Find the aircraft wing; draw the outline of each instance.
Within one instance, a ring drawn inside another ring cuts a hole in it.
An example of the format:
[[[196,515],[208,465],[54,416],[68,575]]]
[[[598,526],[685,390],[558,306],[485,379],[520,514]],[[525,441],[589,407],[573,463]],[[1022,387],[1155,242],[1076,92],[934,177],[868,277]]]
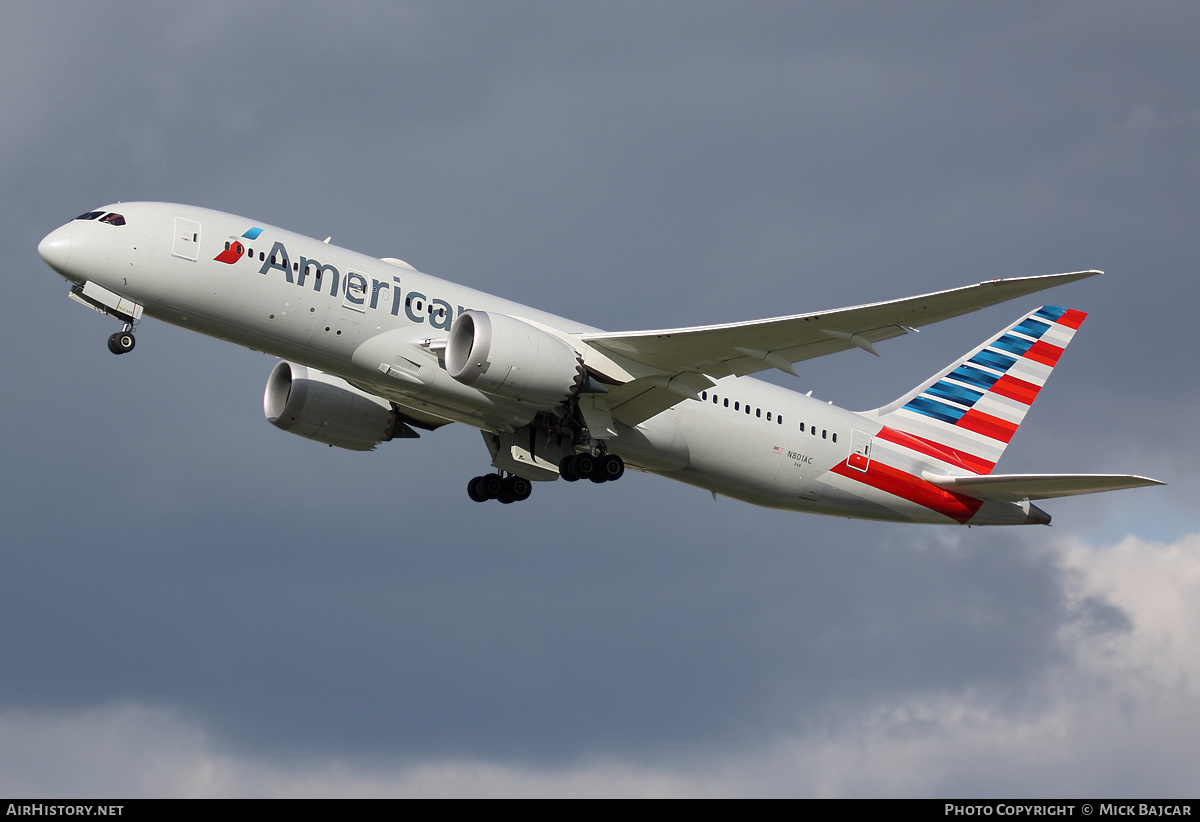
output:
[[[1056,286],[1097,275],[1101,271],[1083,271],[1071,273],[1004,279],[902,299],[833,310],[729,324],[660,330],[582,335],[583,341],[644,364],[669,372],[696,371],[717,377],[746,374],[778,366],[778,361],[789,364],[860,346],[871,351],[871,344],[907,333],[906,329],[924,326]]]
[[[610,390],[608,404],[617,419],[631,426],[714,384],[711,380],[733,375],[745,375],[774,367],[794,375],[793,363],[857,347],[875,354],[874,343],[902,335],[907,331],[1057,286],[1101,274],[1095,270],[1049,275],[1003,279],[903,299],[832,310],[721,325],[632,332],[584,334],[580,339],[589,345],[654,370],[653,376],[633,380]]]

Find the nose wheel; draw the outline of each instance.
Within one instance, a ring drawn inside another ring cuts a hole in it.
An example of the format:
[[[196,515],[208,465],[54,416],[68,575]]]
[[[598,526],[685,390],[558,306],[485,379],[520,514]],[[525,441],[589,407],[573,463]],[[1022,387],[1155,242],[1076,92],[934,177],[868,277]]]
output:
[[[128,325],[122,331],[112,334],[108,339],[108,347],[111,352],[118,355],[127,353],[135,348],[136,340],[131,329]]]

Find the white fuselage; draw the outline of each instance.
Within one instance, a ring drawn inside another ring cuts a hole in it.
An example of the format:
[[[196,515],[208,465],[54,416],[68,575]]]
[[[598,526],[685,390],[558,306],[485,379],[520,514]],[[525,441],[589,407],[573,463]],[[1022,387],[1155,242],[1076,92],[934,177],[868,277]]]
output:
[[[425,274],[396,261],[384,261],[277,228],[216,211],[161,203],[128,203],[106,207],[126,218],[120,227],[94,220],[73,220],[45,238],[39,250],[56,272],[76,283],[92,282],[137,303],[152,317],[333,374],[390,401],[415,418],[461,422],[486,431],[510,431],[531,423],[537,407],[459,383],[440,367],[426,372],[421,382],[398,380],[379,370],[379,350],[429,351],[428,341],[446,338],[453,320],[469,308],[510,315],[568,338],[600,330]],[[961,498],[920,483],[922,470],[947,471],[945,462],[878,436],[883,426],[874,420],[749,377],[730,377],[633,427],[618,424],[607,446],[633,466],[758,505],[824,514],[897,521],[997,523],[1024,522],[1029,506],[993,502],[965,504]],[[899,486],[888,489],[847,465],[855,442],[870,443],[869,459],[881,465]],[[245,246],[241,253],[220,258],[236,242]],[[253,239],[244,236],[253,226],[262,229]]]

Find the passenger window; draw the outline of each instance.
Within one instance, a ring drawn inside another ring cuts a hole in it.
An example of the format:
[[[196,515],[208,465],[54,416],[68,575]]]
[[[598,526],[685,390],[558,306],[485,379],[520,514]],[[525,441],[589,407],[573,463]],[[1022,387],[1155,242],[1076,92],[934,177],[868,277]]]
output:
[[[729,406],[729,401],[726,397],[723,401],[724,407],[728,408]]]
[[[766,417],[767,421],[771,421],[772,419],[772,412],[768,411]]]
[[[718,404],[719,400],[718,396],[714,394],[713,398],[713,402],[714,404]]]
[[[781,415],[776,418],[777,423],[781,425],[783,424],[783,419]]]
[[[799,428],[800,432],[804,432],[805,430],[805,424],[806,423],[802,422],[799,424]]]
[[[832,436],[832,442],[836,443],[837,441],[837,435],[835,431]]]
[[[736,411],[740,410],[740,402],[735,401],[734,406],[734,410]]]
[[[707,400],[707,394],[706,392],[702,392],[702,398],[703,400]]]
[[[823,429],[822,432],[822,439],[826,439],[827,437],[827,430]]]
[[[756,408],[755,411],[755,415],[757,418],[761,418],[762,416],[761,408]]]

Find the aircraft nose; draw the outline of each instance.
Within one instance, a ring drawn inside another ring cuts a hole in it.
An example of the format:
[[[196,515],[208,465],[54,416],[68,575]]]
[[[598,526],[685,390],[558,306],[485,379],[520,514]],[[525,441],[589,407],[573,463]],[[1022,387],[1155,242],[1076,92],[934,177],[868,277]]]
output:
[[[69,224],[57,229],[44,237],[38,247],[39,256],[51,267],[61,273],[65,273],[70,256],[71,248],[71,228]]]

